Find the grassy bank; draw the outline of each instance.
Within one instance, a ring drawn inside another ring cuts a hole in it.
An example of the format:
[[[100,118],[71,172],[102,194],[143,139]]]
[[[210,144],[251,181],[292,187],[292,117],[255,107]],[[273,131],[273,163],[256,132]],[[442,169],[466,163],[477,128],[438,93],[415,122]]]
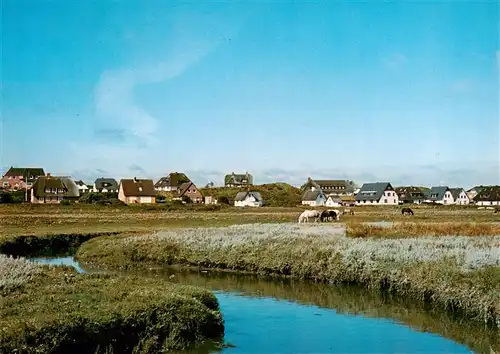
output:
[[[281,224],[255,224],[216,228],[192,228],[164,231],[142,236],[130,236],[111,239],[106,237],[93,239],[84,244],[76,256],[81,262],[97,266],[113,268],[140,267],[150,264],[174,264],[237,271],[246,271],[263,275],[276,275],[334,283],[361,284],[370,288],[385,290],[429,303],[500,329],[500,236],[451,237],[426,236],[399,238],[355,238],[346,236],[343,228],[329,224],[311,225]]]
[[[170,349],[183,349],[208,340],[220,340],[225,329],[216,298],[209,292],[199,288],[175,284],[162,280],[133,276],[115,276],[100,274],[78,274],[71,268],[36,265],[23,259],[14,260],[0,255],[0,352],[47,353],[79,352],[98,353],[110,352],[123,353],[147,353]]]
[[[84,234],[80,233],[72,234],[49,234],[37,236],[28,235],[14,236],[0,238],[0,254],[10,255],[15,257],[26,256],[34,257],[37,256],[51,256],[65,254],[74,254],[80,245],[90,239],[95,237],[115,235],[119,233],[115,232],[103,232],[101,233],[92,233]]]

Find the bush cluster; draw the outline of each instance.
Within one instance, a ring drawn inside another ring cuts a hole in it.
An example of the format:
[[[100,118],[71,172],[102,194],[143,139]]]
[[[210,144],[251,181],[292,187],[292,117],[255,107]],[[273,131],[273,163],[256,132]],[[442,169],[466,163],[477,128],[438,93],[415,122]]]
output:
[[[285,183],[274,183],[270,184],[257,185],[248,187],[248,190],[260,192],[266,206],[273,207],[293,207],[301,204],[303,191],[300,189]],[[219,204],[234,204],[234,198],[238,192],[247,190],[247,187],[241,188],[235,188],[221,187],[219,188],[207,188],[201,189],[201,193],[206,196],[213,196],[217,198]]]

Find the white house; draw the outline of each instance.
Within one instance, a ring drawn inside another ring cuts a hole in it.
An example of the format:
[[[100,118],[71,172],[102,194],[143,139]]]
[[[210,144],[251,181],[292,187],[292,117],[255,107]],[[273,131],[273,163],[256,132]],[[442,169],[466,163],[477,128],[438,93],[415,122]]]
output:
[[[241,191],[243,192],[238,192],[235,198],[234,202],[234,206],[243,207],[247,206],[254,207],[261,207],[263,204],[263,200],[259,192],[251,191]]]
[[[320,206],[324,206],[326,204],[327,198],[323,191],[321,189],[317,189],[313,187],[311,190],[307,190],[303,195],[302,200],[302,204],[304,205],[308,205],[312,207]]]
[[[470,204],[470,200],[467,194],[464,189],[460,188],[451,188],[450,191],[454,200],[454,204],[459,205],[468,205]]]
[[[205,196],[204,201],[204,203],[208,205],[209,204],[217,204],[218,202],[218,200],[213,196]]]
[[[326,201],[325,205],[329,207],[338,207],[342,206],[342,201],[340,197],[334,196],[329,196]]]
[[[399,201],[398,195],[395,190],[389,182],[378,182],[374,183],[365,183],[356,195],[355,200],[357,205],[398,205]]]
[[[483,187],[479,193],[476,196],[473,201],[474,201],[476,205],[481,206],[499,206],[500,204],[500,186],[486,186],[488,187]]]
[[[446,186],[436,186],[431,188],[431,189],[428,193],[428,199],[425,201],[438,204],[449,205],[453,205],[455,202],[451,189]]]
[[[79,181],[75,181],[76,186],[77,185],[80,195],[87,193],[92,190],[92,187],[90,187],[81,180],[77,180]]]

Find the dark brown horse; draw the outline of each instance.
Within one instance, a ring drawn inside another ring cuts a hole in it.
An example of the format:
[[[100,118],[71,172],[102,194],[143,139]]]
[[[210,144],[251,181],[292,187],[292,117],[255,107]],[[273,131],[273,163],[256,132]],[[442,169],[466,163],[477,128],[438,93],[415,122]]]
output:
[[[323,223],[326,219],[326,221],[330,221],[339,220],[340,214],[338,211],[334,210],[324,210],[321,214],[320,218]]]
[[[407,207],[406,207],[404,208],[403,208],[401,212],[402,212],[402,215],[414,215],[414,212],[412,211],[413,210]]]

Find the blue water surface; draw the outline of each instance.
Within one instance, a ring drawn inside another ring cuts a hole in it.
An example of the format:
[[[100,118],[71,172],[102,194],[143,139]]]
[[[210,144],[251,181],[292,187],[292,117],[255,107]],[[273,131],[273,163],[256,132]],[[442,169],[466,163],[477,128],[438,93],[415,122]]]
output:
[[[335,310],[331,310],[268,298],[256,298],[221,292],[216,292],[226,325],[225,341],[236,347],[223,349],[228,353],[472,353],[468,348],[437,335],[415,331],[408,327],[385,319],[337,314]]]
[[[44,264],[55,265],[62,265],[74,267],[79,273],[84,273],[87,271],[82,268],[81,267],[78,262],[75,261],[73,257],[69,256],[67,257],[46,257],[30,258],[31,261]]]
[[[393,353],[472,353],[467,347],[435,334],[420,332],[388,319],[340,314],[333,310],[274,298],[243,295],[234,292],[214,291],[219,301],[225,324],[225,342],[231,346],[222,350],[225,353]],[[71,257],[59,257],[49,258],[31,258],[32,261],[47,264],[72,266],[79,272],[87,272]]]

